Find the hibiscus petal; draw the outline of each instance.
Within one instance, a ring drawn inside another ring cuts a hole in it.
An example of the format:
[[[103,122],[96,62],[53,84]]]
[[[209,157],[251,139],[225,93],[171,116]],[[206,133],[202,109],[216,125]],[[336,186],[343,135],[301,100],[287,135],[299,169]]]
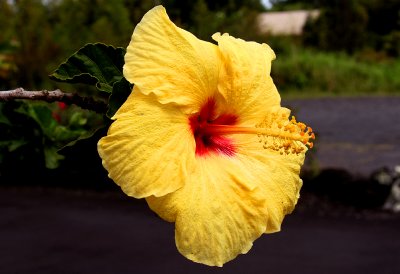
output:
[[[263,165],[263,170],[258,169],[254,169],[254,176],[259,178],[262,177],[262,180],[258,180],[259,186],[257,189],[266,200],[265,209],[268,214],[267,224],[265,232],[267,233],[271,233],[280,231],[283,220],[285,216],[293,211],[298,200],[300,189],[302,185],[302,181],[299,176],[301,166],[304,160],[304,154],[294,155],[296,154],[282,155],[277,152],[255,151],[248,151],[251,149],[247,149],[247,157],[242,162],[247,168],[251,168],[251,166],[258,166]]]
[[[293,141],[292,145],[303,148],[297,153],[288,153],[266,147],[259,141],[265,141],[262,136],[254,135],[239,135],[233,136],[236,147],[237,158],[240,159],[243,169],[247,169],[252,170],[254,178],[258,178],[253,183],[266,199],[265,209],[268,213],[268,219],[266,231],[268,233],[280,231],[281,224],[286,214],[291,213],[297,203],[302,182],[300,178],[300,171],[303,164],[307,147],[299,141]],[[270,110],[279,115],[285,112],[286,118],[289,114],[289,109],[274,107]],[[274,138],[276,137],[267,140],[278,147],[284,143],[286,139]]]
[[[247,181],[257,179],[252,172],[241,173],[237,170],[241,168],[242,161],[236,158],[216,156],[197,159],[197,169],[192,173],[184,187],[175,192],[163,197],[148,197],[147,201],[150,207],[163,218],[168,221],[176,221],[175,235],[177,248],[185,256],[193,261],[209,265],[221,266],[226,262],[233,259],[239,254],[247,253],[252,246],[252,242],[265,232],[268,218],[264,198],[258,188],[253,189],[248,186]],[[253,166],[252,169],[260,168],[260,166]]]
[[[272,60],[276,58],[272,49],[267,45],[254,42],[248,42],[241,39],[237,39],[226,34],[222,35],[215,33],[212,38],[218,42],[219,48],[223,56],[224,68],[221,73],[218,89],[224,96],[226,100],[226,105],[230,106],[239,117],[242,122],[250,120],[256,119],[263,115],[268,108],[280,105],[280,96],[270,76]]]
[[[113,118],[117,120],[110,126],[107,136],[99,140],[98,151],[103,161],[103,165],[108,171],[110,176],[122,189],[126,194],[138,198],[146,197],[151,195],[160,196],[173,192],[182,187],[194,161],[195,144],[185,115],[178,109],[170,105],[161,105],[154,96],[145,96],[135,89]]]
[[[190,33],[174,25],[169,19],[163,6],[157,6],[148,12],[136,27],[133,34],[125,56],[124,75],[127,80],[139,87],[140,91],[145,94],[154,93],[161,103],[174,102],[184,108],[186,112],[193,112],[208,98],[216,92],[220,63],[220,58],[217,46],[198,39]]]

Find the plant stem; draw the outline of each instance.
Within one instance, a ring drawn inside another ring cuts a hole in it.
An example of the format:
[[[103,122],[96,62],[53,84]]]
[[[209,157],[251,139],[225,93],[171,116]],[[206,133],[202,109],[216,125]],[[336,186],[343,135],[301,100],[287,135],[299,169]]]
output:
[[[38,100],[48,102],[50,103],[55,101],[62,102],[69,105],[74,104],[82,108],[94,111],[98,113],[106,113],[107,109],[107,103],[103,101],[97,101],[90,97],[83,97],[73,93],[65,93],[58,89],[50,91],[46,90],[36,91],[27,91],[22,88],[18,88],[13,90],[0,91],[0,102],[8,101],[18,99]]]

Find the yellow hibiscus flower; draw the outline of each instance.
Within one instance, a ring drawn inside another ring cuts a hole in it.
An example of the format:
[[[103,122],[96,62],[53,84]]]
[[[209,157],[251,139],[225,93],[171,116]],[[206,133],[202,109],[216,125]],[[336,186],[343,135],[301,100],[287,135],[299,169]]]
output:
[[[276,57],[268,45],[249,42],[218,33],[212,36],[218,45],[200,40],[172,23],[162,6],[157,6],[148,12],[135,29],[125,57],[124,75],[134,86],[132,93],[115,115],[107,135],[98,142],[98,151],[110,176],[127,195],[137,198],[145,198],[150,208],[166,221],[175,222],[175,237],[178,250],[189,259],[203,264],[221,266],[241,253],[248,252],[254,240],[266,233],[279,231],[284,216],[292,211],[298,199],[302,180],[298,177],[305,153],[314,137],[311,129],[289,117],[290,110],[280,107],[280,96],[270,76],[271,61]]]

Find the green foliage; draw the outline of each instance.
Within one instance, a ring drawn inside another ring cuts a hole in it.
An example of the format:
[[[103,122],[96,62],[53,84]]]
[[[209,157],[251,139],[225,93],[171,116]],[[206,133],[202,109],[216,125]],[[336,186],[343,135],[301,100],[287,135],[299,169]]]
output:
[[[168,12],[172,19],[186,26],[197,26],[195,17],[198,12],[201,12],[201,6],[205,7],[210,13],[210,14],[221,13],[228,17],[232,14],[237,12],[238,10],[243,9],[258,11],[263,11],[264,9],[260,1],[256,0],[217,0],[219,1],[211,0],[197,0],[193,1],[177,0],[161,0],[160,4],[164,5],[168,10]]]
[[[57,168],[64,157],[60,152],[64,147],[75,145],[79,141],[89,138],[97,131],[108,126],[109,120],[104,120],[105,116],[88,111],[82,110],[74,106],[67,107],[63,103],[50,105],[45,103],[17,102],[0,103],[0,176],[11,171],[15,172],[15,168],[10,168],[10,165],[25,166],[32,165],[32,159],[37,159],[34,166],[36,170],[45,167],[51,169]],[[76,52],[57,68],[51,76],[52,79],[73,84],[83,84],[96,87],[96,92],[92,97],[100,97],[105,92],[109,97],[109,109],[108,114],[110,118],[126,99],[132,89],[132,85],[126,81],[122,74],[125,50],[121,48],[116,48],[99,43],[94,44],[87,44]]]
[[[213,26],[213,25],[206,22],[215,22],[215,19],[210,21],[205,21],[205,17],[201,17],[204,19],[198,21],[198,26],[207,25],[211,25],[213,29],[210,29],[208,38],[204,40],[210,40],[211,35],[215,33],[217,29],[220,33],[228,33],[233,36],[250,41],[260,41],[260,36],[256,27],[255,19],[256,19],[258,15],[258,11],[242,7],[229,15],[223,16],[219,16],[224,20],[219,20],[219,24]]]
[[[0,34],[0,45],[6,42],[16,44],[16,49],[10,57],[17,68],[13,73],[2,79],[1,85],[6,89],[10,89],[18,85],[28,89],[40,89],[45,88],[49,89],[59,86],[49,80],[47,76],[53,67],[59,64],[67,56],[84,44],[98,42],[126,47],[129,41],[134,26],[130,19],[130,10],[125,7],[125,0],[108,1],[104,0],[83,0],[79,1],[71,0],[48,1],[34,0],[24,0],[14,1],[0,0],[0,23],[2,30]],[[145,11],[140,13],[141,17]],[[0,48],[0,57],[2,50]]]
[[[218,0],[220,1],[206,0],[187,1],[179,0],[160,0],[161,4],[165,5],[172,20],[176,22],[182,27],[204,40],[210,41],[212,34],[218,31],[222,33],[227,32],[234,36],[249,40],[256,40],[259,38],[255,26],[255,20],[258,13],[264,10],[259,0]]]
[[[59,81],[74,84],[78,83],[95,86],[98,92],[102,93],[104,92],[108,94],[108,104],[109,108],[106,114],[110,119],[127,98],[131,92],[133,87],[123,76],[123,71],[125,48],[117,48],[99,43],[94,44],[87,44],[72,55],[56,69],[54,73],[50,75],[50,78]],[[92,96],[97,97],[95,92]]]
[[[273,11],[280,11],[297,10],[308,9],[312,9],[318,6],[319,1],[317,0],[270,0],[271,4],[273,5],[272,8]]]
[[[0,33],[0,44],[2,44],[5,42],[9,41],[12,37],[14,33],[13,32],[15,20],[13,18],[13,11],[7,0],[0,0],[0,25],[2,29]]]
[[[128,82],[125,78],[122,78],[121,80],[117,82],[113,85],[113,89],[111,95],[110,95],[108,104],[109,106],[107,113],[107,117],[111,118],[120,107],[126,100],[132,91],[133,85]]]
[[[90,43],[99,42],[116,46],[127,46],[134,26],[130,19],[130,9],[126,8],[126,0],[116,0],[112,1],[102,0],[82,0],[78,1],[72,0],[63,0],[61,1],[50,1],[47,7],[51,12],[48,20],[54,30],[54,39],[64,54],[64,56],[72,52],[86,43]],[[128,1],[131,2],[139,2],[137,1]]]
[[[332,2],[322,10],[320,16],[316,19],[308,22],[307,26],[305,28],[304,41],[306,45],[312,45],[324,50],[345,51],[352,53],[361,48],[365,45],[365,31],[368,21],[368,15],[364,6],[354,0],[340,0]]]
[[[52,38],[52,27],[47,20],[48,10],[40,0],[21,0],[15,2],[13,9],[12,7],[13,14],[9,15],[14,19],[14,28],[11,39],[15,40],[17,47],[13,57],[18,72],[11,77],[15,82],[27,88],[42,88],[43,79],[47,78],[46,68],[50,59],[54,59],[57,55],[58,50],[55,42]]]
[[[297,47],[293,47],[292,50],[278,54],[278,58],[273,62],[272,69],[272,76],[276,84],[283,93],[289,93],[307,96],[307,95],[318,94],[327,96],[332,95],[378,94],[395,93],[400,90],[400,60],[393,60],[380,62],[362,61],[343,53],[328,53],[318,52]]]
[[[122,70],[124,62],[125,48],[116,48],[99,43],[95,44],[87,44],[76,52],[57,68],[50,76],[50,78],[57,81],[75,84],[79,83],[91,85],[95,85],[98,90],[111,93],[113,88],[113,84],[123,79]]]
[[[0,44],[13,42],[16,46],[14,51],[7,58],[13,61],[13,70],[8,69],[1,81],[2,89],[11,89],[18,85],[28,89],[52,89],[60,86],[59,84],[49,81],[47,76],[52,69],[64,60],[65,56],[70,55],[84,44],[97,42],[126,48],[130,40],[134,27],[148,10],[158,4],[164,4],[171,18],[179,25],[189,30],[203,39],[211,41],[211,35],[218,31],[227,32],[240,37],[253,40],[257,38],[254,26],[254,21],[258,12],[264,10],[258,0],[221,0],[217,1],[209,0],[186,1],[176,0],[145,1],[141,0],[117,0],[113,1],[101,0],[59,0],[55,1],[27,0],[12,1],[0,0],[0,25],[2,29],[0,36]],[[0,48],[0,57],[2,52]]]
[[[398,31],[393,31],[386,35],[382,37],[383,46],[383,50],[390,56],[395,57],[399,57],[400,55],[400,30]]]
[[[314,9],[320,10],[321,14],[316,20],[310,20],[305,27],[303,36],[305,45],[324,50],[335,51],[344,51],[351,53],[371,49],[385,54],[390,57],[398,57],[399,55],[397,34],[400,30],[400,1],[396,0],[380,1],[382,0],[314,0],[310,1],[306,0],[273,0],[273,10]]]
[[[388,0],[384,1],[378,0],[358,0],[366,9],[368,13],[368,25],[366,31],[372,33],[382,36],[386,35],[394,31],[400,31],[400,1],[396,0]]]
[[[64,157],[58,152],[61,148],[81,137],[96,130],[95,124],[103,126],[103,121],[99,117],[94,115],[88,111],[77,111],[77,107],[72,107],[62,110],[55,104],[24,102],[8,102],[0,104],[0,146],[0,174],[6,173],[18,167],[32,164],[38,168],[43,165],[48,168],[56,168]],[[34,163],[30,161],[36,159]]]

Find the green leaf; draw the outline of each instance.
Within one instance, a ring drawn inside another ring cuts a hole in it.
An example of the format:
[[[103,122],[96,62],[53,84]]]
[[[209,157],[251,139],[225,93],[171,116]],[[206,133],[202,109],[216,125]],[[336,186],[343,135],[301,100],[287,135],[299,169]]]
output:
[[[11,122],[10,121],[3,112],[4,104],[1,104],[0,102],[0,124],[11,125]]]
[[[58,123],[53,117],[52,112],[48,105],[37,103],[33,104],[22,104],[15,112],[28,116],[37,124],[45,160],[46,168],[53,169],[58,167],[59,163],[64,157],[60,154],[60,150],[67,146],[72,146],[78,141],[82,139],[88,138],[94,134],[98,129],[104,127],[104,123],[99,123],[97,126],[89,125],[89,121],[83,111],[71,112],[69,117],[67,126]],[[10,146],[11,142],[6,145]]]
[[[50,76],[51,79],[62,82],[87,84],[92,85],[96,85],[97,89],[111,94],[114,83],[120,81],[123,77],[122,69],[124,64],[125,49],[120,47],[116,48],[100,43],[96,43],[94,44],[87,44],[72,55],[53,72]]]
[[[132,91],[133,85],[128,82],[125,78],[122,78],[122,79],[114,84],[112,92],[109,98],[107,116],[109,118],[111,118],[120,107],[126,100]]]
[[[82,112],[75,112],[71,115],[69,123],[69,128],[72,129],[80,128],[86,125],[88,121],[87,117],[84,116]]]
[[[98,126],[86,131],[86,132],[80,135],[79,137],[75,138],[71,141],[60,148],[59,151],[61,151],[68,147],[71,147],[75,145],[80,142],[90,138],[98,132],[99,130],[103,130],[104,128],[108,128],[108,126],[104,125],[98,125]]]
[[[54,135],[54,131],[58,124],[54,119],[52,115],[52,113],[48,106],[44,105],[30,104],[24,104],[15,111],[22,114],[24,114],[30,117],[38,124],[45,135],[50,137]]]
[[[8,150],[6,151],[12,152],[16,150],[22,146],[23,146],[29,143],[27,140],[22,140],[23,139],[19,140],[0,140],[0,148],[3,147],[4,147]]]
[[[46,168],[50,169],[54,169],[58,167],[59,165],[59,161],[65,158],[63,157],[65,156],[60,155],[57,148],[50,146],[46,146],[48,147],[44,147],[45,162]]]
[[[26,140],[11,140],[9,144],[8,149],[10,152],[14,151],[22,146],[26,145],[27,143],[28,145],[28,141]]]

